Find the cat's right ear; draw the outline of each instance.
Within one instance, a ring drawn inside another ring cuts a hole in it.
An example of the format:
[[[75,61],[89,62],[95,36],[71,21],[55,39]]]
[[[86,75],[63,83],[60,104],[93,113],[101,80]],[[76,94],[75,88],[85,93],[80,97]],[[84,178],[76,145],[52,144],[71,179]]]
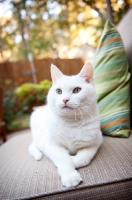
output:
[[[51,74],[52,82],[54,83],[60,78],[64,75],[63,74],[55,65],[51,64]]]
[[[84,78],[87,82],[92,83],[93,79],[93,67],[91,63],[89,62],[87,62],[83,67],[80,72],[79,75],[80,77]]]

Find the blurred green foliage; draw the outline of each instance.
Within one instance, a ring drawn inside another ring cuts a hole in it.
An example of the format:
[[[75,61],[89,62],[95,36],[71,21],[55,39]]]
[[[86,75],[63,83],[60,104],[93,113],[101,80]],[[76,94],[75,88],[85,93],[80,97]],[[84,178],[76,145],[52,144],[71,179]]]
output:
[[[10,128],[12,122],[14,119],[19,117],[22,116],[23,113],[21,109],[20,111],[20,102],[19,102],[17,97],[14,93],[15,90],[13,89],[11,89],[7,91],[4,94],[3,102],[4,114],[4,121],[6,122],[6,126],[7,130],[9,130],[9,126]]]
[[[59,56],[59,52],[62,51],[62,47],[67,47],[67,49],[73,48],[75,46],[80,46],[86,43],[96,47],[99,38],[103,29],[105,22],[107,18],[107,11],[108,1],[100,0],[58,0],[22,0],[16,1],[12,0],[7,2],[10,4],[11,17],[6,17],[6,12],[0,18],[0,32],[1,30],[0,39],[0,48],[1,46],[0,56],[1,60],[5,61],[8,60],[15,61],[13,60],[27,59],[29,51],[30,51],[35,59],[44,58],[55,58]],[[109,3],[112,9],[112,14],[114,19],[114,23],[117,24],[123,16],[132,5],[132,0],[110,0]],[[80,37],[81,30],[85,31],[89,28],[89,34],[87,34],[85,42],[84,41],[84,36]],[[7,1],[1,0],[0,4],[3,4]],[[8,54],[5,53],[6,50]]]
[[[4,119],[6,123],[6,126],[7,130],[14,130],[15,128],[17,129],[24,126],[22,124],[27,124],[27,117],[25,123],[25,119],[23,123],[23,116],[28,115],[33,111],[33,107],[44,105],[46,102],[46,98],[48,91],[50,88],[52,84],[51,81],[47,80],[44,80],[39,83],[40,84],[27,83],[23,84],[17,88],[15,89],[7,90],[9,91],[5,92],[3,100],[4,114]],[[22,118],[22,121],[17,119],[19,119]]]
[[[31,95],[37,93],[41,93],[41,92],[49,90],[49,88],[50,88],[52,84],[51,81],[47,80],[45,80],[41,81],[39,84],[29,83],[25,83],[18,87],[15,91],[15,93],[18,97],[23,98],[27,97],[29,95],[33,96]]]
[[[46,102],[46,97],[47,93],[50,88],[52,84],[51,81],[47,80],[44,80],[39,83],[40,84],[27,83],[23,84],[20,86],[15,90],[15,94],[17,95],[21,102],[21,110],[25,113],[31,113],[33,107],[37,106],[42,105]]]

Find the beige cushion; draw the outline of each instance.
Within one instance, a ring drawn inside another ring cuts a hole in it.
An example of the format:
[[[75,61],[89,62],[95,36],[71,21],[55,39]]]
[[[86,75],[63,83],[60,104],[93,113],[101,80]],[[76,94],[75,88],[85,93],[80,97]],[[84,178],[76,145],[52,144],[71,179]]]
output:
[[[118,25],[117,28],[121,35],[122,39],[123,40],[126,51],[127,56],[129,63],[131,67],[132,70],[132,7],[131,7],[128,12],[124,15],[122,19]]]
[[[132,134],[129,139],[113,138],[105,136],[104,138],[104,142],[98,153],[89,166],[79,169],[83,181],[77,188],[68,189],[62,185],[61,181],[56,168],[53,164],[49,159],[45,157],[40,161],[36,161],[29,155],[28,151],[28,147],[31,141],[30,129],[23,134],[16,136],[8,141],[0,147],[0,199],[15,199],[17,198],[30,199],[33,197],[42,197],[45,199],[80,199],[79,195],[85,199],[93,199],[99,195],[104,196],[114,197],[122,199],[124,194],[126,199],[132,195],[132,165],[132,146],[131,148],[132,140]]]
[[[123,16],[123,18],[118,25],[117,28],[120,33],[123,40],[127,56],[127,57],[129,64],[131,74],[132,72],[132,6],[127,13]],[[131,98],[130,103],[130,116],[131,122],[130,120],[131,126],[132,128],[132,77],[131,79],[130,95]]]

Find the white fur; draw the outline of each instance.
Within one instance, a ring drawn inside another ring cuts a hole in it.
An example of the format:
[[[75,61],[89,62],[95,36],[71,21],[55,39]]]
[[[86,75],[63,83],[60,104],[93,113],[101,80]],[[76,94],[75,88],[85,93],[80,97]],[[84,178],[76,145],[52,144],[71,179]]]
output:
[[[75,76],[66,76],[61,73],[58,68],[52,65],[51,69],[51,73],[53,84],[48,94],[47,99],[47,105],[39,108],[34,111],[31,116],[31,128],[33,141],[29,148],[29,152],[36,160],[40,160],[43,154],[50,158],[58,169],[59,174],[61,177],[63,185],[67,187],[72,187],[78,185],[82,180],[79,173],[77,172],[76,168],[82,167],[88,165],[96,153],[102,142],[102,135],[100,129],[100,119],[96,101],[96,96],[95,89],[92,83],[92,78],[93,74],[92,69],[88,62],[83,68],[79,74]],[[81,91],[78,93],[73,93],[73,90],[77,87],[81,88]],[[57,94],[56,91],[58,88],[62,90],[62,94]],[[65,107],[63,100],[68,100]]]

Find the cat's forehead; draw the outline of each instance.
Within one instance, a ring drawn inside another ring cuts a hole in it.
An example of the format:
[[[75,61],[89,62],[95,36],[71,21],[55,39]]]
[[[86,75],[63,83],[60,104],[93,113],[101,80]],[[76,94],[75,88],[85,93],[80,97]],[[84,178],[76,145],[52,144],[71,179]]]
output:
[[[78,76],[76,75],[72,76],[68,76],[64,75],[64,76],[57,80],[55,84],[54,85],[55,87],[66,88],[70,88],[79,86],[83,84],[84,84],[84,80]]]

